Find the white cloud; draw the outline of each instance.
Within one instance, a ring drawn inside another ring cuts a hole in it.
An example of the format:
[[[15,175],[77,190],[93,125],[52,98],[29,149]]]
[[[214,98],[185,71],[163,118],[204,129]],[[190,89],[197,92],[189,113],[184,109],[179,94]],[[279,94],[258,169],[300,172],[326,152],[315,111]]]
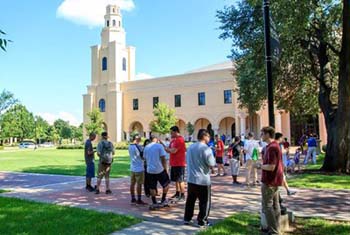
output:
[[[147,79],[154,78],[154,76],[144,73],[138,73],[137,75],[136,73],[135,79],[138,80]]]
[[[72,21],[77,24],[88,25],[89,27],[100,26],[104,25],[104,16],[106,12],[106,6],[110,4],[118,5],[122,10],[131,11],[135,6],[133,0],[64,0],[58,8],[56,13],[57,17],[63,18]]]
[[[71,113],[62,111],[57,114],[49,113],[38,113],[37,115],[41,116],[44,119],[50,124],[52,125],[53,124],[55,120],[60,119],[67,121],[72,125],[77,126],[79,126],[82,122],[83,121],[78,119],[80,118],[78,118]]]

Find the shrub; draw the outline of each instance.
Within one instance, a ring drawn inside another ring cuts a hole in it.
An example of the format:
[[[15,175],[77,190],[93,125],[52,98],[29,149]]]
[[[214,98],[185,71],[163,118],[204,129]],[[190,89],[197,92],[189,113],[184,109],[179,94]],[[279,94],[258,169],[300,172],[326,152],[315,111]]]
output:
[[[58,146],[57,149],[64,149],[62,150],[69,149],[84,149],[84,146],[82,145],[60,145],[62,146]]]
[[[127,150],[129,146],[129,143],[125,141],[123,142],[121,142],[115,143],[114,147],[115,145],[115,149],[122,150]]]
[[[0,145],[0,150],[4,150],[4,146]]]

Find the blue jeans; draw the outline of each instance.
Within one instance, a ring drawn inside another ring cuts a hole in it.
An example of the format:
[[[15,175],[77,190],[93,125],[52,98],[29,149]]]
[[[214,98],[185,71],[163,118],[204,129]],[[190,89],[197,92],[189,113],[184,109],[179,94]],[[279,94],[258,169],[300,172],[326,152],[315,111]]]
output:
[[[307,154],[304,161],[304,164],[308,164],[309,159],[312,155],[312,163],[315,164],[316,164],[316,147],[308,147],[308,149]]]

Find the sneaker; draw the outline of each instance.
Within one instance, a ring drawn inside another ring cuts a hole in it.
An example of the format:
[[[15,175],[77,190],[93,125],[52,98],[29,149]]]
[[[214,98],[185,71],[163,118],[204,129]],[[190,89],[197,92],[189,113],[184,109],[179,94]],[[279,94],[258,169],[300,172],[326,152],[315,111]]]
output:
[[[184,221],[184,225],[193,225],[193,221],[192,220],[190,221]]]
[[[160,206],[163,207],[169,207],[169,201],[166,199],[160,203]]]
[[[142,200],[137,200],[136,203],[138,205],[147,205],[147,203]]]
[[[208,221],[205,223],[198,223],[198,226],[201,228],[205,228],[210,227],[213,225]]]
[[[112,194],[112,192],[109,188],[107,191],[106,189],[106,194]]]
[[[175,195],[171,196],[171,199],[174,199],[179,197],[179,195],[177,194],[173,194]]]
[[[153,204],[149,206],[149,210],[156,210],[160,208],[160,206],[157,202],[156,204]]]
[[[95,194],[100,194],[100,190],[98,189],[96,189],[95,192]]]
[[[132,206],[133,205],[137,203],[136,199],[134,197],[131,201]]]
[[[288,196],[291,196],[296,194],[296,191],[292,191],[288,190],[287,193]]]
[[[179,198],[178,196],[177,202],[186,202],[185,196],[180,196]]]
[[[86,191],[91,192],[95,191],[94,190],[94,188],[90,185],[88,186],[86,186]]]

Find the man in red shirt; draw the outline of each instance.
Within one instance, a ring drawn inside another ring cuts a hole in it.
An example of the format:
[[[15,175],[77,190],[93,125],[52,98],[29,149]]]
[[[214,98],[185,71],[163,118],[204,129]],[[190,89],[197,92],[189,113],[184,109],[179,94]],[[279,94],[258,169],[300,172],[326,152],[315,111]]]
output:
[[[218,175],[223,176],[226,174],[223,162],[224,150],[224,145],[223,141],[218,137],[220,136],[216,134],[215,137],[216,144],[215,148],[216,152],[216,163],[218,167]],[[223,173],[221,175],[221,168]]]
[[[278,143],[274,140],[275,132],[274,127],[264,127],[261,131],[261,136],[263,141],[267,143],[266,149],[264,151],[263,164],[256,164],[257,169],[262,169],[262,176],[261,180],[262,184],[261,188],[262,198],[262,210],[265,215],[269,234],[280,234],[279,226],[280,214],[280,209],[278,187],[283,185],[283,170],[282,153]]]
[[[180,201],[185,201],[185,194],[184,196],[185,189],[184,180],[185,182],[185,177],[186,155],[186,147],[184,139],[180,134],[179,129],[176,125],[170,128],[172,139],[169,146],[164,149],[170,154],[170,162],[169,162],[171,167],[170,174],[171,181],[176,182],[176,194],[171,197]]]

